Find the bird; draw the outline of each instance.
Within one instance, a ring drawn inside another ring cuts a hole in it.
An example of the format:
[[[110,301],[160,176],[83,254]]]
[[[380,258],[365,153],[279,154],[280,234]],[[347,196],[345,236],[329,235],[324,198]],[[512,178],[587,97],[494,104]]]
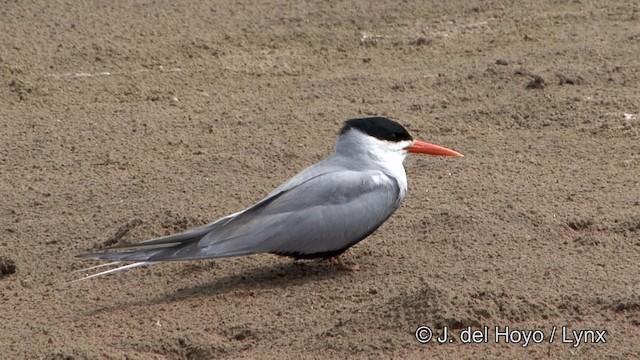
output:
[[[319,162],[303,170],[254,204],[242,210],[191,230],[136,243],[119,245],[97,252],[80,254],[79,257],[111,261],[111,262],[82,270],[91,270],[110,265],[120,265],[116,268],[83,277],[79,280],[107,275],[141,266],[168,261],[215,259],[263,253],[270,253],[300,259],[327,259],[340,270],[359,270],[358,264],[347,264],[340,256],[348,249],[369,236],[394,213],[407,193],[407,178],[403,162],[409,153],[456,157],[464,155],[447,148],[414,139],[403,125],[385,116],[347,119],[339,132],[333,153]],[[122,262],[133,262],[126,265]]]

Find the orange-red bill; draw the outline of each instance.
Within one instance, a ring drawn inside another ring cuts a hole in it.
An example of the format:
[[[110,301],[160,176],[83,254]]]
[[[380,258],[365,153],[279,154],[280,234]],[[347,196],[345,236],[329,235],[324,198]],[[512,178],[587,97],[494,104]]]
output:
[[[410,153],[418,153],[431,155],[448,156],[463,156],[463,155],[453,150],[448,149],[440,146],[416,140],[412,145],[405,149]]]

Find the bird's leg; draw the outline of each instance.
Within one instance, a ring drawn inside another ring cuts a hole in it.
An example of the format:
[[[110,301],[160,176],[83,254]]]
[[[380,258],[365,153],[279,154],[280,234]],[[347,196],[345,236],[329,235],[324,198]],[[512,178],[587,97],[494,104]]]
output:
[[[355,271],[360,270],[360,266],[356,264],[353,264],[349,265],[344,262],[341,257],[341,256],[337,255],[339,256],[331,257],[329,260],[331,264],[335,266],[340,270]]]

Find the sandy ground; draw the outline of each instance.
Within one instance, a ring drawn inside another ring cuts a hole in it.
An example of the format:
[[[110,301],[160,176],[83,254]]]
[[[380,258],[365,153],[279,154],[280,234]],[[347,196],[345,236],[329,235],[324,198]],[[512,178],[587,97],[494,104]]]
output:
[[[308,4],[240,1],[231,5],[197,1],[61,2],[4,1],[0,8],[0,250],[5,275],[0,277],[0,350],[3,358],[33,359],[412,358],[640,358],[640,320],[640,8],[636,1],[511,1],[349,2],[324,1]],[[365,272],[340,272],[319,261],[294,261],[269,254],[216,261],[162,264],[100,279],[69,284],[84,273],[73,271],[97,264],[74,255],[120,241],[138,241],[190,228],[247,207],[303,168],[329,154],[343,120],[381,114],[399,120],[418,138],[464,152],[464,159],[413,157],[406,161],[410,192],[401,207],[378,231],[346,253],[346,259],[366,266]],[[419,326],[430,326],[435,338],[421,345],[414,336]],[[466,344],[468,327],[481,330],[480,344]],[[452,342],[437,344],[446,327]]]

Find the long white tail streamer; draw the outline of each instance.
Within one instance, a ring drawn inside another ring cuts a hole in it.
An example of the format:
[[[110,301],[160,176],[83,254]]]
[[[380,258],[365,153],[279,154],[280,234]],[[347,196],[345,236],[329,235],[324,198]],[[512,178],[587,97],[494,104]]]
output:
[[[90,279],[96,277],[104,276],[109,275],[134,268],[144,266],[152,263],[150,262],[144,261],[142,262],[138,262],[126,265],[120,266],[116,268],[108,270],[91,275],[86,276],[72,281],[72,282],[76,282]],[[98,268],[111,265],[116,265],[121,262],[111,262],[113,263],[104,264],[84,269],[78,270],[79,271],[87,271]]]

